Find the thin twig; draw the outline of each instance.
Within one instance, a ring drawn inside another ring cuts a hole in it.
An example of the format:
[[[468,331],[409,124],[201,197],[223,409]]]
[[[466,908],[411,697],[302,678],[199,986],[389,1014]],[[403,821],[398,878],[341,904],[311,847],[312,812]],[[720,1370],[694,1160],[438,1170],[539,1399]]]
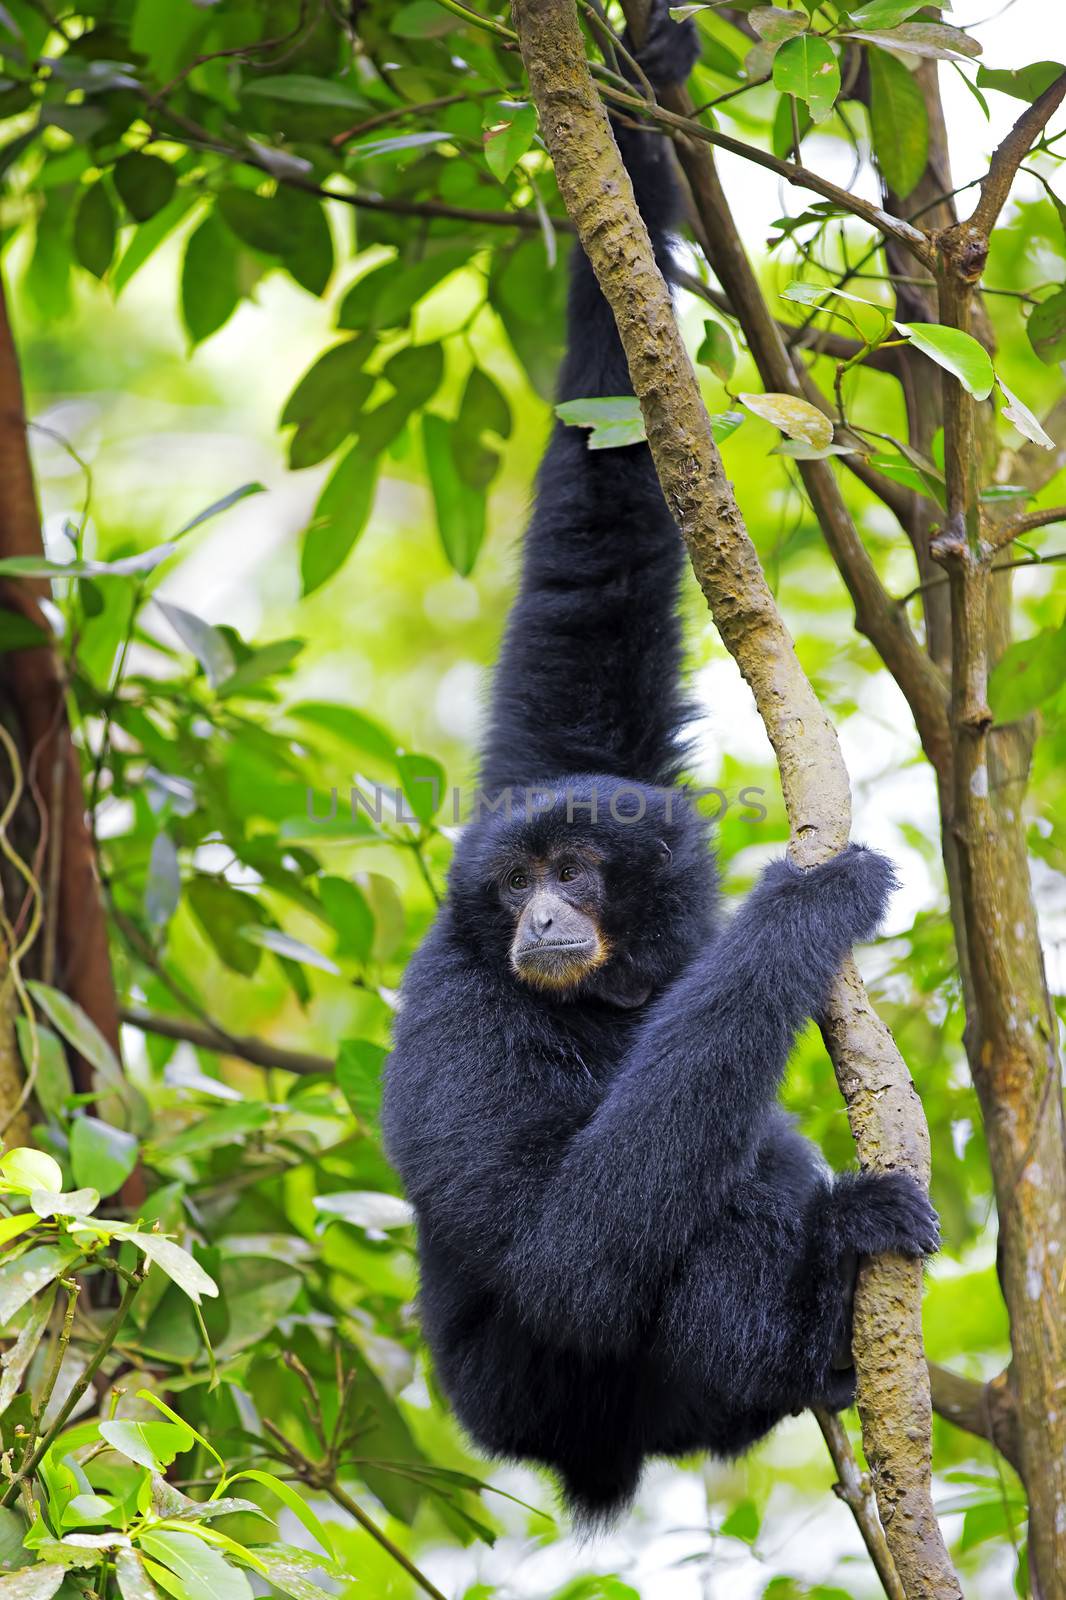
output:
[[[9,1505],[16,1493],[19,1484],[33,1475],[46,1452],[64,1427],[114,1343],[124,1323],[132,1303],[143,1281],[143,1272],[135,1272],[125,1285],[123,1293],[114,1315],[101,1336],[96,1350],[72,1388],[47,1432],[40,1440],[29,1461],[22,1464],[0,1499],[0,1508]]]
[[[282,1048],[252,1037],[230,1035],[222,1027],[211,1022],[199,1023],[148,1011],[138,1007],[120,1008],[120,1020],[142,1032],[192,1044],[198,1048],[238,1058],[260,1067],[281,1070],[295,1074],[333,1074],[334,1060],[328,1056]]]
[[[860,1471],[847,1433],[838,1415],[816,1406],[814,1413],[837,1471],[838,1480],[833,1491],[850,1509],[888,1600],[908,1600],[885,1537],[867,1475]]]
[[[433,1600],[446,1600],[445,1596],[417,1566],[368,1515],[337,1481],[336,1474],[328,1471],[303,1453],[270,1419],[263,1417],[263,1427],[278,1443],[300,1480],[310,1487],[325,1492],[354,1519],[407,1574],[416,1585]]]

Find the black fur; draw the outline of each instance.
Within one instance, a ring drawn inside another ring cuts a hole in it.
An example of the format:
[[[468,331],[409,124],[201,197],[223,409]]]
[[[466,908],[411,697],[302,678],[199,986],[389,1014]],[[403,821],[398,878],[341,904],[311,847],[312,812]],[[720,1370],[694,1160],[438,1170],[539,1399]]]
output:
[[[810,873],[776,861],[732,920],[721,923],[705,828],[678,786],[685,704],[678,684],[680,539],[663,500],[646,446],[591,453],[581,430],[556,426],[541,471],[521,583],[499,665],[481,780],[499,808],[468,826],[456,852],[447,903],[408,971],[384,1095],[387,1144],[418,1213],[423,1327],[444,1388],[471,1436],[490,1454],[545,1463],[558,1472],[569,1504],[588,1521],[610,1516],[634,1494],[645,1457],[703,1450],[732,1456],[808,1404],[847,1405],[855,1382],[846,1353],[855,1257],[891,1249],[919,1256],[937,1249],[936,1216],[906,1174],[834,1176],[782,1113],[775,1097],[796,1032],[820,1007],[850,945],[875,933],[894,880],[888,862],[858,845]],[[498,888],[509,861],[578,844],[602,857],[599,917],[613,954],[595,976],[564,996],[524,987],[507,961],[513,925]],[[561,396],[632,392],[613,321],[579,248],[574,251],[570,333]],[[672,189],[664,140],[619,130],[639,201],[664,266]],[[657,7],[646,62],[660,77],[687,72],[692,40]]]

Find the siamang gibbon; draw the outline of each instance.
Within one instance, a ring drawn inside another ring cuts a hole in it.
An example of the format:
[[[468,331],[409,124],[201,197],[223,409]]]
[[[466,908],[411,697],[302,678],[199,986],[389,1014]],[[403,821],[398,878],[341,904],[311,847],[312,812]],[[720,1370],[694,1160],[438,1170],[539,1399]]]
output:
[[[457,845],[446,902],[407,972],[385,1083],[386,1144],[417,1213],[422,1325],[441,1385],[474,1441],[493,1456],[547,1464],[579,1519],[602,1521],[632,1499],[646,1457],[740,1453],[790,1413],[851,1403],[850,1310],[858,1257],[890,1250],[920,1257],[938,1248],[937,1218],[920,1187],[905,1172],[833,1174],[776,1103],[795,1032],[819,1012],[847,951],[877,931],[894,878],[887,860],[857,845],[810,871],[776,860],[738,911],[723,921],[705,826],[680,780],[689,707],[679,681],[681,642],[676,600],[684,553],[646,444],[592,451],[581,429],[556,425],[541,467],[520,582],[497,667],[476,812]],[[613,318],[579,245],[572,253],[568,345],[559,388],[561,399],[633,393]],[[620,126],[616,132],[662,269],[669,275],[674,188],[666,139]],[[695,51],[691,24],[676,26],[658,0],[639,63],[656,84],[686,77]]]

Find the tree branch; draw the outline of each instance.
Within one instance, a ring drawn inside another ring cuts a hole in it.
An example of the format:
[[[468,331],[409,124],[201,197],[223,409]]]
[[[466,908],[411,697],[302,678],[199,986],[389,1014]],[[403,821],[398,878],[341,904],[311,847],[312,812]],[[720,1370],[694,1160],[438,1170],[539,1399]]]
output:
[[[725,150],[774,173],[792,186],[804,188],[829,200],[845,212],[855,216],[885,236],[897,239],[923,266],[932,267],[936,254],[928,237],[923,231],[851,193],[796,162],[788,161],[715,129],[705,127],[690,113],[679,113],[662,104],[657,105],[615,87],[612,83],[602,82],[599,86],[603,98],[613,105],[643,116],[674,134],[679,134]]]
[[[1066,505],[1041,509],[1009,519],[996,527],[990,536],[989,541],[994,550],[998,550],[1025,534],[1051,524],[1066,521]]]
[[[199,1023],[148,1011],[138,1007],[123,1007],[119,1013],[120,1021],[143,1032],[187,1043],[220,1055],[234,1057],[263,1068],[280,1070],[296,1074],[333,1074],[335,1064],[332,1058],[308,1052],[289,1050],[252,1037],[230,1035],[222,1028],[212,1023]]]
[[[981,181],[981,198],[964,227],[975,232],[987,242],[993,228],[1007,200],[1020,164],[1066,95],[1066,72],[1062,73],[1021,115],[994,152],[987,174]]]
[[[830,464],[826,461],[800,461],[797,465],[828,547],[853,601],[857,628],[871,641],[903,692],[912,711],[923,746],[933,764],[942,767],[948,750],[947,693],[941,674],[920,645],[902,609],[890,598],[857,532]],[[721,185],[714,158],[709,147],[680,139],[675,147],[707,242],[709,263],[737,317],[766,391],[803,395],[803,384],[786,349],[781,330],[771,315],[746,252]],[[692,109],[687,89],[671,85],[662,96],[671,107]],[[625,11],[631,27],[641,25],[642,0],[626,0]]]
[[[1009,1386],[1009,1374],[1005,1371],[986,1383],[971,1380],[931,1361],[929,1367],[932,1402],[935,1413],[956,1426],[992,1444],[1017,1471],[1021,1470],[1017,1406]]]
[[[834,728],[815,696],[764,577],[711,434],[709,420],[605,112],[590,75],[572,0],[523,0],[513,7],[523,58],[564,203],[615,317],[663,491],[680,528],[720,633],[750,686],[778,759],[795,860],[806,866],[830,857],[848,842],[851,811],[849,783]],[[930,1490],[930,1402],[920,1329],[921,1264],[885,1255],[864,1266],[856,1298],[855,1353],[865,1440],[886,1535],[906,1590],[956,1600],[961,1595],[933,1511]],[[928,1181],[928,1135],[917,1096],[889,1033],[873,1012],[853,962],[849,962],[829,997],[827,1032],[863,1164],[904,1167]]]
[[[867,1475],[860,1471],[846,1431],[840,1417],[819,1407],[814,1409],[814,1413],[837,1471],[838,1479],[833,1490],[851,1511],[888,1600],[908,1600],[886,1540]]]
[[[801,326],[777,319],[776,324],[782,338],[791,351],[809,350],[812,354],[823,355],[835,360],[856,362],[874,369],[889,372],[895,369],[894,350],[873,347],[867,350],[857,341],[828,330]],[[675,269],[672,275],[676,284],[709,304],[726,316],[739,320],[738,314],[726,294],[706,283],[694,274],[682,269]],[[696,212],[693,220],[701,222]],[[704,254],[709,254],[709,245]]]

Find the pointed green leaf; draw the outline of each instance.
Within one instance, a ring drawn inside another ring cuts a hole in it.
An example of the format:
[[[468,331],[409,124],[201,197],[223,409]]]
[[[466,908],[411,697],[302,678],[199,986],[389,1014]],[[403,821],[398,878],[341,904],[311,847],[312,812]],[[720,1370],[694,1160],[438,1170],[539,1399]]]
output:
[[[872,46],[867,53],[870,79],[870,116],[873,145],[878,164],[888,186],[899,198],[905,199],[921,179],[928,159],[928,113],[922,90],[915,77],[898,58]]]
[[[995,379],[992,363],[987,351],[974,337],[960,330],[938,324],[924,323],[907,324],[896,322],[895,327],[919,349],[958,380],[978,400],[985,400],[991,393]]]
[[[804,34],[783,43],[774,55],[772,74],[774,85],[780,92],[793,94],[808,105],[814,123],[824,121],[831,113],[841,86],[840,72],[836,57],[830,45],[819,35]]]

